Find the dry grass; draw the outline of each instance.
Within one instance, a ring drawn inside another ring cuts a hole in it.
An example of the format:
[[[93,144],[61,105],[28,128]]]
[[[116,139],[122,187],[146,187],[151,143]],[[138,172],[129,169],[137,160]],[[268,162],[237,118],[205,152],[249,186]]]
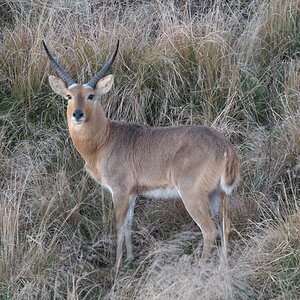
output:
[[[300,219],[299,204],[300,161],[299,106],[300,0],[199,1],[118,1],[114,3],[93,1],[40,0],[24,1],[0,2],[0,262],[0,299],[296,299],[300,298],[299,265],[300,261],[299,234]],[[113,274],[116,245],[114,218],[110,196],[92,181],[82,169],[82,161],[72,145],[66,129],[65,104],[50,91],[47,78],[53,71],[42,48],[41,39],[44,39],[58,59],[75,78],[84,82],[96,72],[114,47],[117,39],[121,42],[120,51],[112,72],[116,75],[115,88],[101,100],[110,117],[152,125],[203,124],[216,127],[232,140],[239,150],[242,163],[242,176],[241,183],[230,203],[230,213],[234,228],[230,257],[225,261],[217,247],[209,264],[202,265],[198,257],[201,252],[201,234],[179,201],[156,201],[141,198],[136,208],[133,236],[135,259],[132,265],[124,267],[116,279]]]

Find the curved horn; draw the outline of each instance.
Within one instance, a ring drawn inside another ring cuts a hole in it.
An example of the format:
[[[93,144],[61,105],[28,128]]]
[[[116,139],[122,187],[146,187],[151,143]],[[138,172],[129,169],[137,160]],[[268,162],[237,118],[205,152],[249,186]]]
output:
[[[65,82],[68,86],[68,87],[76,83],[70,76],[58,63],[53,57],[47,47],[44,41],[42,41],[43,43],[44,48],[52,64],[56,70],[59,74],[60,76]]]
[[[105,76],[106,73],[109,69],[113,63],[116,57],[118,50],[119,45],[119,41],[118,39],[116,49],[112,56],[110,58],[99,72],[87,83],[85,84],[94,89],[98,81]]]

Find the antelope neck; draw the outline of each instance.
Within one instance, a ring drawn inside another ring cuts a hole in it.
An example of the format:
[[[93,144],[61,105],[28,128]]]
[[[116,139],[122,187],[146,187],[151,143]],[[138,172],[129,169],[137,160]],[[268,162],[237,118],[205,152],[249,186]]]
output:
[[[89,120],[79,125],[75,124],[70,121],[69,126],[69,131],[74,145],[86,162],[88,164],[94,163],[97,158],[102,147],[106,144],[109,134],[110,127],[109,124],[109,119],[105,115],[99,103],[98,107],[95,107],[95,110]]]

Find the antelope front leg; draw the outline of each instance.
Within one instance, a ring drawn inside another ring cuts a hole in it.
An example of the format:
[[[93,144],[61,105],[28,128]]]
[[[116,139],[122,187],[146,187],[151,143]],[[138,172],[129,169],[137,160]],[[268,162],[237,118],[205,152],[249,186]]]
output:
[[[136,195],[131,195],[130,197],[129,206],[125,222],[124,227],[125,242],[127,255],[126,262],[131,262],[133,258],[132,244],[131,241],[132,223],[133,219],[135,202],[136,198]]]
[[[128,260],[132,259],[133,255],[132,256],[131,235],[131,226],[133,215],[134,203],[135,197],[126,194],[114,193],[113,198],[114,207],[116,215],[117,242],[116,266],[116,274],[120,267],[122,259],[124,236],[126,242],[127,258]]]

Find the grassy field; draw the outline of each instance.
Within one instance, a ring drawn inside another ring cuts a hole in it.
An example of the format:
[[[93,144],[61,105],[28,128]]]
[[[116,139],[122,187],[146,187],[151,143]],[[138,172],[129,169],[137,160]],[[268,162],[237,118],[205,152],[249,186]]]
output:
[[[168,1],[126,0],[122,1],[66,0],[7,0],[0,3],[0,299],[253,299],[300,299],[300,200],[300,0],[240,0]],[[231,253],[226,261],[220,257],[218,246],[208,264],[200,263],[202,240],[201,232],[185,210],[181,202],[176,200],[162,201],[142,198],[137,202],[133,227],[133,247],[135,260],[115,277],[113,271],[116,250],[115,219],[110,195],[92,180],[83,170],[83,162],[71,143],[66,124],[66,102],[52,93],[47,76],[55,73],[42,48],[42,38],[61,63],[79,82],[86,82],[98,71],[120,39],[120,50],[111,72],[115,75],[114,89],[101,99],[108,116],[113,119],[132,121],[142,124],[165,126],[176,124],[202,124],[218,128],[236,147],[241,159],[241,182],[230,202],[230,213],[234,231],[230,245]]]

